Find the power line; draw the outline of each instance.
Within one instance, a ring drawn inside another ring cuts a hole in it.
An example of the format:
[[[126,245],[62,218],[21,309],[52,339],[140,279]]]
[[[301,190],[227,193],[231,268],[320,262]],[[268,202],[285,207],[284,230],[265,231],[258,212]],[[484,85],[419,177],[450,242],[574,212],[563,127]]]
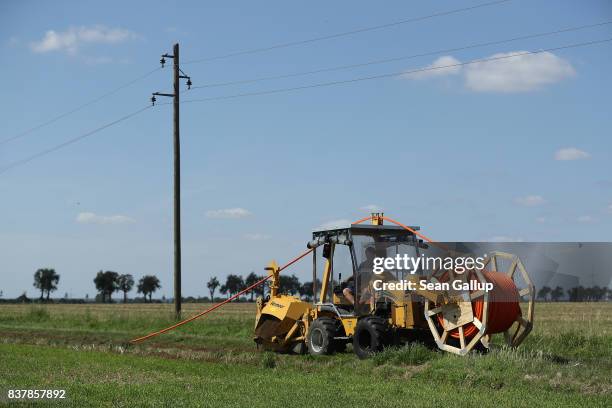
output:
[[[445,11],[432,14],[384,24],[318,37],[297,41],[279,44],[267,47],[245,50],[232,53],[209,58],[198,59],[185,62],[185,64],[205,62],[233,57],[243,55],[258,53],[272,50],[332,39],[351,35],[359,33],[377,30],[395,26],[463,12],[486,7],[497,5],[508,2],[513,0],[498,0],[472,6]],[[125,88],[149,76],[162,68],[157,68],[134,79],[92,100],[82,104],[70,110],[52,118],[38,125],[34,126],[6,139],[0,141],[0,146],[26,136],[37,130],[52,124],[97,102],[116,93]]]
[[[429,67],[405,71],[361,77],[345,80],[341,80],[287,88],[282,88],[265,91],[253,92],[222,96],[198,99],[184,100],[183,103],[206,102],[244,97],[264,95],[302,90],[306,89],[346,84],[370,80],[402,76],[417,73],[464,66],[478,63],[502,60],[527,55],[531,55],[560,50],[604,43],[612,41],[612,37],[607,39],[578,43],[535,51],[528,51],[501,56],[488,58],[478,59],[460,63],[431,67]]]
[[[79,111],[86,107],[96,103],[103,99],[112,95],[134,84],[135,83],[144,79],[161,69],[162,68],[156,68],[104,94],[98,97],[80,105],[40,124],[30,128],[4,140],[0,141],[0,145],[2,145],[21,138],[33,132],[56,122],[61,119]]]
[[[534,51],[528,51],[495,57],[479,59],[459,63],[440,66],[430,67],[398,72],[355,78],[346,80],[334,81],[294,87],[275,89],[266,91],[254,92],[198,99],[185,100],[181,103],[187,103],[204,102],[270,94],[337,85],[353,83],[370,80],[401,76],[406,75],[455,67],[465,66],[478,63],[504,60],[526,55],[533,55],[553,51],[606,43],[612,41],[612,37],[606,39],[577,43]],[[139,114],[153,107],[149,105],[88,132],[55,146],[28,157],[12,163],[0,169],[0,175],[11,169],[29,162],[50,153],[77,142],[105,129]],[[171,103],[160,103],[157,105],[166,105]]]
[[[416,58],[421,57],[454,52],[500,44],[541,37],[576,31],[591,28],[612,24],[612,20],[593,24],[572,27],[551,31],[520,36],[507,39],[479,43],[458,47],[439,50],[405,56],[370,61],[361,63],[331,67],[280,75],[224,82],[211,83],[198,86],[192,86],[191,89],[195,89],[219,87],[244,84],[302,76],[334,71],[356,68]]]
[[[0,175],[14,168],[61,149],[97,133],[103,130],[139,114],[152,107],[150,105],[126,115],[106,124],[64,142],[55,146],[42,151],[33,155],[9,164],[1,168],[0,169]]]
[[[284,48],[333,39],[365,32],[373,31],[401,25],[454,14],[502,4],[513,0],[498,0],[472,6],[445,11],[432,14],[398,21],[379,25],[366,27],[349,31],[328,35],[302,40],[278,44],[271,46],[239,51],[219,56],[190,60],[182,64],[189,64],[207,62],[239,56],[264,52]]]

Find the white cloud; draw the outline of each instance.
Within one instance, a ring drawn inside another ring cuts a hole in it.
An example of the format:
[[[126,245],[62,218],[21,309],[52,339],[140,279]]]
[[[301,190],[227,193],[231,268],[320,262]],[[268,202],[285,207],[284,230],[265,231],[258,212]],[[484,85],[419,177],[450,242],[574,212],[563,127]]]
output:
[[[583,223],[589,223],[594,221],[594,219],[592,216],[588,215],[583,215],[578,217],[577,216],[577,221]]]
[[[252,214],[251,212],[245,209],[241,208],[230,208],[227,209],[210,210],[206,212],[206,217],[213,219],[237,219],[246,217]]]
[[[401,78],[419,80],[457,74],[461,72],[461,66],[457,65],[461,62],[452,56],[443,56],[438,58],[431,64],[423,68],[423,71],[415,70],[417,72],[408,72],[402,75]]]
[[[524,238],[520,238],[505,236],[495,236],[488,239],[487,242],[524,242]]]
[[[545,203],[545,201],[543,197],[539,195],[527,195],[529,196],[519,197],[514,200],[515,203],[523,206],[527,206],[529,207],[541,205]]]
[[[591,158],[589,153],[574,147],[569,147],[567,148],[563,148],[556,151],[554,156],[555,160],[566,161],[586,159]]]
[[[537,217],[535,220],[536,222],[542,224],[547,222],[545,221],[547,221],[545,217]]]
[[[336,220],[332,220],[324,223],[317,227],[316,230],[322,230],[339,228],[343,228],[347,227],[351,225],[351,221],[347,219],[338,219]]]
[[[89,224],[117,224],[132,223],[136,221],[128,216],[122,215],[112,215],[106,216],[100,215],[90,212],[82,212],[77,215],[76,220],[78,223]]]
[[[575,70],[569,62],[549,52],[544,52],[536,54],[518,55],[518,56],[501,60],[486,61],[465,65],[465,84],[468,89],[479,92],[504,92],[508,93],[533,91],[545,85],[555,83],[567,78],[571,77],[575,74]],[[495,54],[487,58],[497,58],[523,53],[526,51],[515,51],[517,52]]]
[[[612,213],[612,204],[609,204],[607,208],[607,211],[610,213]]]
[[[360,208],[361,210],[371,212],[379,212],[383,211],[382,207],[379,206],[374,204],[370,204]]]
[[[93,26],[89,26],[71,27],[64,31],[60,32],[53,30],[48,30],[41,40],[30,43],[31,50],[37,53],[44,53],[58,51],[62,51],[71,54],[76,54],[79,48],[87,44],[118,44],[138,37],[136,34],[126,29],[107,27],[103,25],[97,25]]]
[[[255,241],[267,240],[271,238],[271,236],[266,234],[256,233],[246,233],[248,234],[244,234],[244,238],[248,240]]]

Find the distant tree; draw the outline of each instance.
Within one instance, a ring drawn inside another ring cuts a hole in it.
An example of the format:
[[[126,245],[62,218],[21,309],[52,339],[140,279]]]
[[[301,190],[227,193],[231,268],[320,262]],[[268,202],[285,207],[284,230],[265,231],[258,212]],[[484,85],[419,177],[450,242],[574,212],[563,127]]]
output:
[[[26,292],[24,291],[16,300],[17,302],[22,303],[30,303],[31,301],[27,296]]]
[[[224,283],[224,285],[221,285],[220,289],[220,293],[225,295],[226,293],[228,298],[229,298],[229,292],[227,287]]]
[[[118,276],[118,289],[124,293],[124,303],[127,303],[127,293],[131,291],[134,285],[134,279],[132,275],[130,274],[123,274]]]
[[[552,290],[550,295],[552,301],[557,301],[563,297],[564,292],[562,287],[558,286],[553,290]]]
[[[537,295],[538,297],[539,298],[545,301],[547,300],[547,298],[551,291],[551,288],[547,286],[544,286],[539,290]]]
[[[586,291],[584,287],[582,286],[578,286],[570,289],[567,292],[569,300],[574,302],[583,301],[586,299]]]
[[[593,293],[593,300],[596,301],[600,301],[605,299],[606,298],[607,290],[605,287],[594,286],[592,289]]]
[[[307,301],[309,301],[314,297],[313,288],[313,283],[314,282],[310,281],[302,284],[301,287],[299,291],[301,295],[305,297]],[[319,279],[317,279],[317,290],[320,290],[321,286],[321,283]]]
[[[265,294],[266,286],[267,288],[268,284],[269,283],[265,282],[255,287],[253,290],[256,296],[262,296],[262,298]],[[261,280],[266,276],[257,276],[257,280]]]
[[[612,297],[612,290],[608,288],[602,287],[596,285],[592,287],[585,287],[580,285],[569,289],[565,292],[568,296],[568,300],[572,302],[597,301],[605,300]],[[563,290],[559,285],[553,290],[551,292],[551,299],[555,301],[559,300],[565,295]]]
[[[242,290],[244,286],[244,282],[242,277],[238,275],[231,274],[227,276],[225,285],[229,294],[230,297],[235,294]]]
[[[571,303],[571,301],[576,301],[577,287],[574,287],[567,290],[568,299]]]
[[[210,296],[211,302],[214,302],[214,293],[219,286],[220,286],[220,282],[218,281],[217,277],[211,277],[207,283],[207,288],[209,289],[211,297]]]
[[[149,302],[153,301],[152,300],[152,295],[157,289],[161,288],[160,281],[156,276],[152,275],[146,275],[139,280],[138,287],[138,293],[143,293],[146,302],[147,294],[149,297]]]
[[[49,300],[50,292],[56,290],[60,277],[53,268],[43,268],[37,270],[34,275],[34,286],[41,291],[40,300],[43,300],[43,296],[46,291],[46,299]]]
[[[261,278],[252,271],[246,278],[244,284],[245,282],[245,287],[249,287],[258,282]],[[250,301],[253,302],[254,295],[256,294],[255,288],[252,288],[254,289],[250,291]]]
[[[105,302],[108,298],[108,302],[111,302],[112,298],[112,293],[119,289],[118,282],[119,275],[117,272],[109,271],[99,271],[93,281],[94,281],[96,288],[100,293],[102,302]]]
[[[288,293],[295,294],[299,293],[302,286],[298,278],[294,275],[288,276],[284,275],[286,276],[280,275],[279,289],[281,293]]]

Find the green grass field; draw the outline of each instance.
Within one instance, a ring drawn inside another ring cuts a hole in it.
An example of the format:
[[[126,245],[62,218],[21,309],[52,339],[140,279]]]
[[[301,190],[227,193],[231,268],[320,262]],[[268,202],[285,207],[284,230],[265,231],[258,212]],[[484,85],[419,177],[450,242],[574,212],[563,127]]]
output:
[[[173,323],[170,305],[153,304],[107,305],[0,305],[0,405],[7,404],[7,389],[66,389],[67,400],[23,403],[38,406],[53,404],[68,406],[222,406],[234,407],[318,406],[482,406],[610,406],[612,402],[612,303],[538,303],[534,331],[517,350],[497,348],[489,353],[460,357],[430,350],[419,344],[388,350],[368,360],[360,361],[351,353],[315,358],[310,356],[280,355],[257,351],[251,338],[254,315],[254,304],[230,304],[218,312],[137,346],[127,346],[128,340]],[[185,316],[196,313],[209,305],[187,304]]]

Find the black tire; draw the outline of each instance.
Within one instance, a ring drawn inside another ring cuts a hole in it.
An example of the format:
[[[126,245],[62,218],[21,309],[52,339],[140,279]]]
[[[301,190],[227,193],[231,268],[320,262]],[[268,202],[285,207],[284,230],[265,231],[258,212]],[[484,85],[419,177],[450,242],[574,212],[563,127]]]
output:
[[[392,332],[386,319],[378,317],[365,317],[358,322],[353,339],[353,349],[356,355],[362,359],[367,358],[377,352],[381,351],[391,343],[392,339]]]
[[[337,322],[335,319],[327,317],[320,317],[312,322],[307,333],[307,338],[308,352],[312,355],[328,355],[334,353],[336,349],[334,338],[337,330]]]

